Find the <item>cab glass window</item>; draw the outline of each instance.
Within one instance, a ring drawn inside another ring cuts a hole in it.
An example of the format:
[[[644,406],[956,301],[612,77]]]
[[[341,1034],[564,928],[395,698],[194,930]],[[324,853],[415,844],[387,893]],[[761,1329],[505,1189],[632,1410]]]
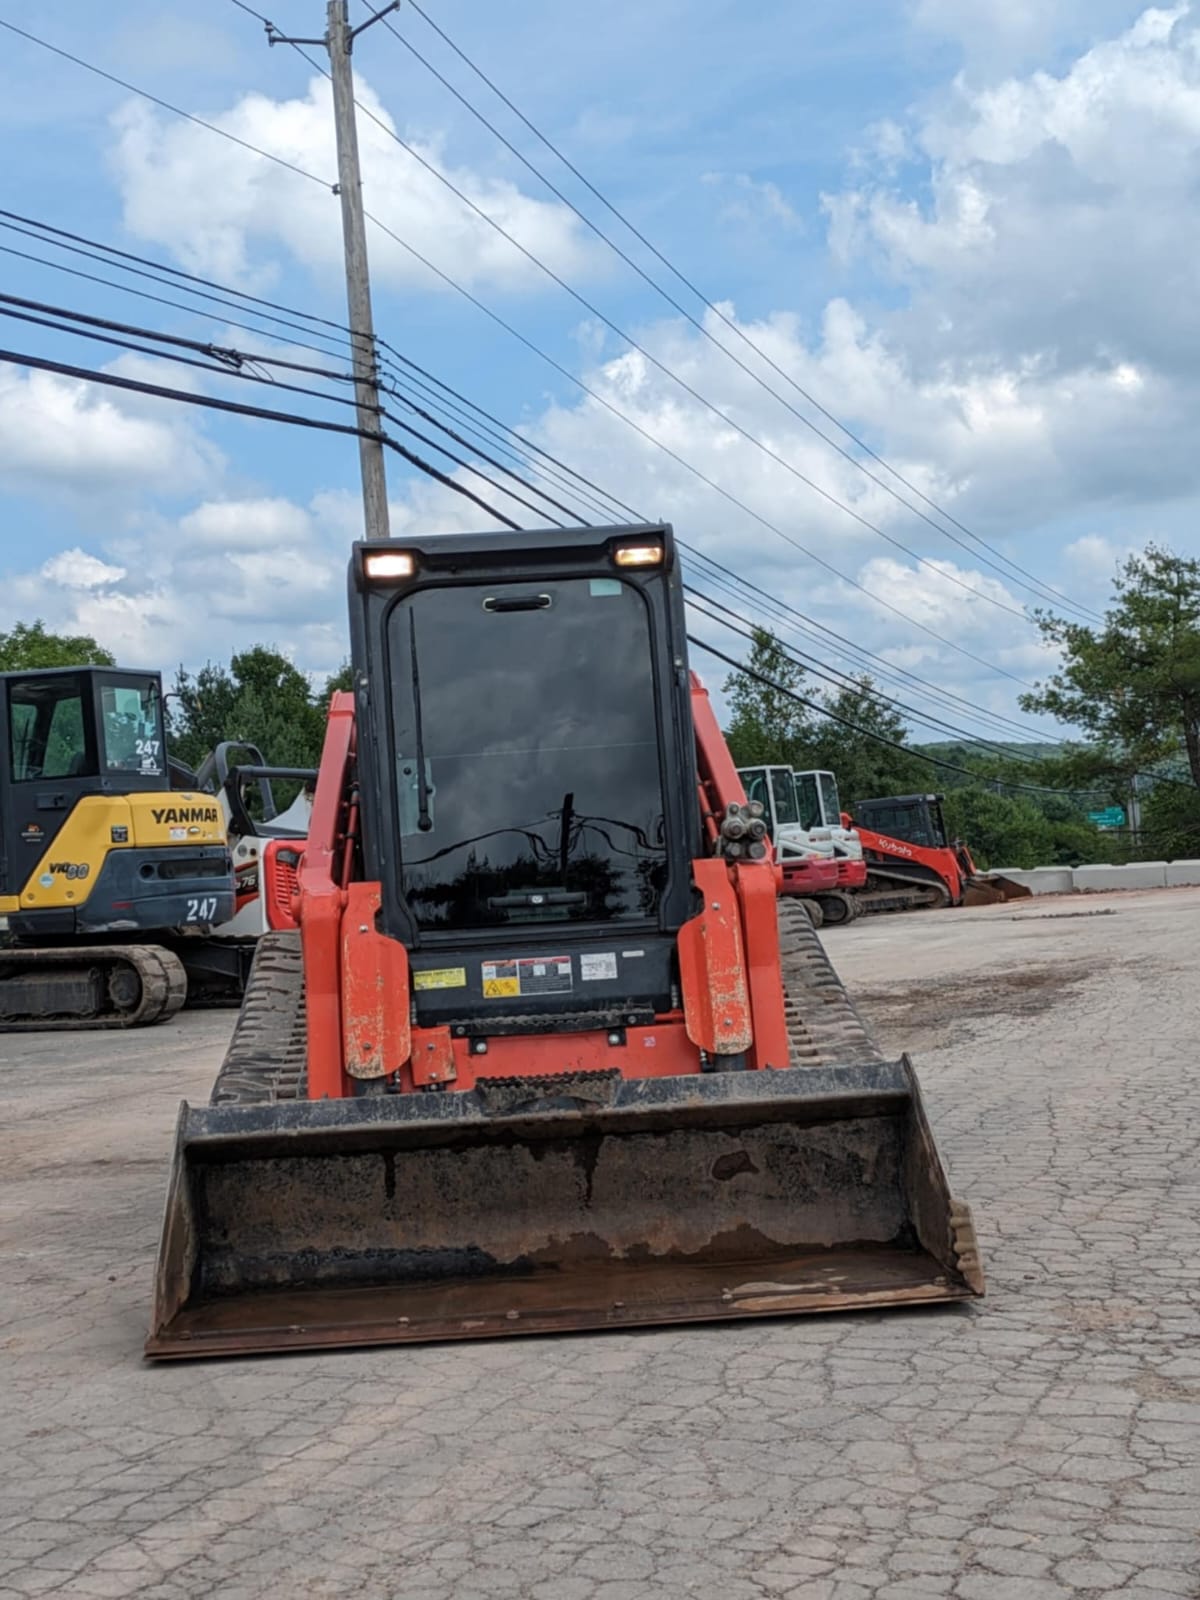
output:
[[[138,774],[156,778],[164,771],[164,747],[161,700],[156,680],[101,680],[99,687],[103,760],[106,773]]]
[[[773,768],[770,775],[775,804],[776,818],[778,825],[793,825],[800,821],[800,815],[797,805],[795,786],[791,770],[783,768]]]
[[[88,747],[82,680],[71,675],[13,680],[9,686],[9,738],[13,780],[19,782],[96,775],[95,755]]]

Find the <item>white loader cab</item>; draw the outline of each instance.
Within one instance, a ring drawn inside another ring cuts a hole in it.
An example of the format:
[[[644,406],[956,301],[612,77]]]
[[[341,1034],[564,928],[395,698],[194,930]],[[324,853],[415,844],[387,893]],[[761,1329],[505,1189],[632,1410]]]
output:
[[[837,781],[832,772],[820,770],[793,771],[801,827],[821,854],[837,860],[861,861],[863,857],[862,845],[857,832],[843,824]]]

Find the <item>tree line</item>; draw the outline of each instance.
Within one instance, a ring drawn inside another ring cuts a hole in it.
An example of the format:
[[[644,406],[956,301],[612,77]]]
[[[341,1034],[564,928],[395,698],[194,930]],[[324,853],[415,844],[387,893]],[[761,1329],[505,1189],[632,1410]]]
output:
[[[727,735],[737,765],[772,763],[833,771],[845,803],[911,792],[943,792],[948,829],[968,843],[980,865],[1016,867],[1200,855],[1200,562],[1152,544],[1123,563],[1114,581],[1112,599],[1102,621],[1090,627],[1040,610],[1035,615],[1041,634],[1059,652],[1061,667],[1018,702],[1026,712],[1047,714],[1079,730],[1081,737],[1056,744],[1008,747],[1008,754],[971,743],[915,743],[901,713],[867,676],[854,677],[835,691],[821,688],[772,633],[756,628],[746,668],[726,680],[730,717]],[[1128,816],[1124,829],[1100,831],[1087,813],[1118,805]],[[1128,824],[1136,805],[1141,815],[1137,832]],[[797,703],[798,694],[819,710]],[[939,760],[967,771],[949,771]]]
[[[836,689],[823,688],[772,632],[756,628],[744,670],[734,671],[725,684],[729,710],[727,737],[737,765],[775,764],[833,771],[848,809],[858,800],[915,792],[943,792],[950,831],[966,840],[981,865],[1012,867],[1200,855],[1200,562],[1153,544],[1121,565],[1103,621],[1090,626],[1043,611],[1034,613],[1043,637],[1059,651],[1060,668],[1019,700],[1024,711],[1047,714],[1079,731],[1079,737],[1056,744],[994,750],[970,743],[916,743],[902,713],[867,675],[849,678]],[[313,767],[319,760],[329,694],[350,685],[349,665],[318,687],[279,651],[261,644],[233,654],[228,666],[210,663],[194,673],[179,667],[165,701],[173,756],[194,768],[223,739],[251,742],[271,765]],[[115,662],[111,652],[90,636],[55,634],[35,620],[0,633],[0,671]],[[1141,830],[1099,831],[1086,814],[1114,803],[1130,813],[1134,800],[1141,808]]]

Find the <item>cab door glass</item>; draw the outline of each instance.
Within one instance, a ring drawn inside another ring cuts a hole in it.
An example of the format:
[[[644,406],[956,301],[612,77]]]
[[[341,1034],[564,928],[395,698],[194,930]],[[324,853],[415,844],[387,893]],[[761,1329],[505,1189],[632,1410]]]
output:
[[[801,820],[796,798],[795,786],[791,770],[784,768],[771,768],[770,776],[775,806],[776,821],[778,825],[795,825]]]
[[[100,683],[100,700],[104,767],[108,774],[134,774],[157,777],[164,771],[164,749],[160,699],[156,683]]]
[[[795,773],[795,783],[801,826],[806,830],[810,830],[821,825],[822,819],[819,799],[815,775],[809,772]]]
[[[89,751],[80,680],[74,677],[44,678],[11,681],[9,688],[9,734],[13,780],[19,782],[96,775],[94,755]]]

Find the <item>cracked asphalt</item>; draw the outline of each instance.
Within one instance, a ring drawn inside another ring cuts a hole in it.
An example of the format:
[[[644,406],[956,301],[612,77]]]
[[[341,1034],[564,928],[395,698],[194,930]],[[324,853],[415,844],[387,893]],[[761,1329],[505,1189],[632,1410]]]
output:
[[[1196,982],[1200,891],[1181,890],[877,919],[828,934],[827,947],[888,1051],[911,1050],[954,1189],[972,1202],[989,1280],[988,1299],[966,1308],[149,1367],[140,1358],[174,1115],[181,1096],[205,1099],[231,1022],[228,1014],[196,1014],[136,1037],[0,1036],[0,1600],[36,1595],[407,1600],[633,1600],[690,1595],[725,1600],[1160,1600],[1200,1596],[1200,988]]]

